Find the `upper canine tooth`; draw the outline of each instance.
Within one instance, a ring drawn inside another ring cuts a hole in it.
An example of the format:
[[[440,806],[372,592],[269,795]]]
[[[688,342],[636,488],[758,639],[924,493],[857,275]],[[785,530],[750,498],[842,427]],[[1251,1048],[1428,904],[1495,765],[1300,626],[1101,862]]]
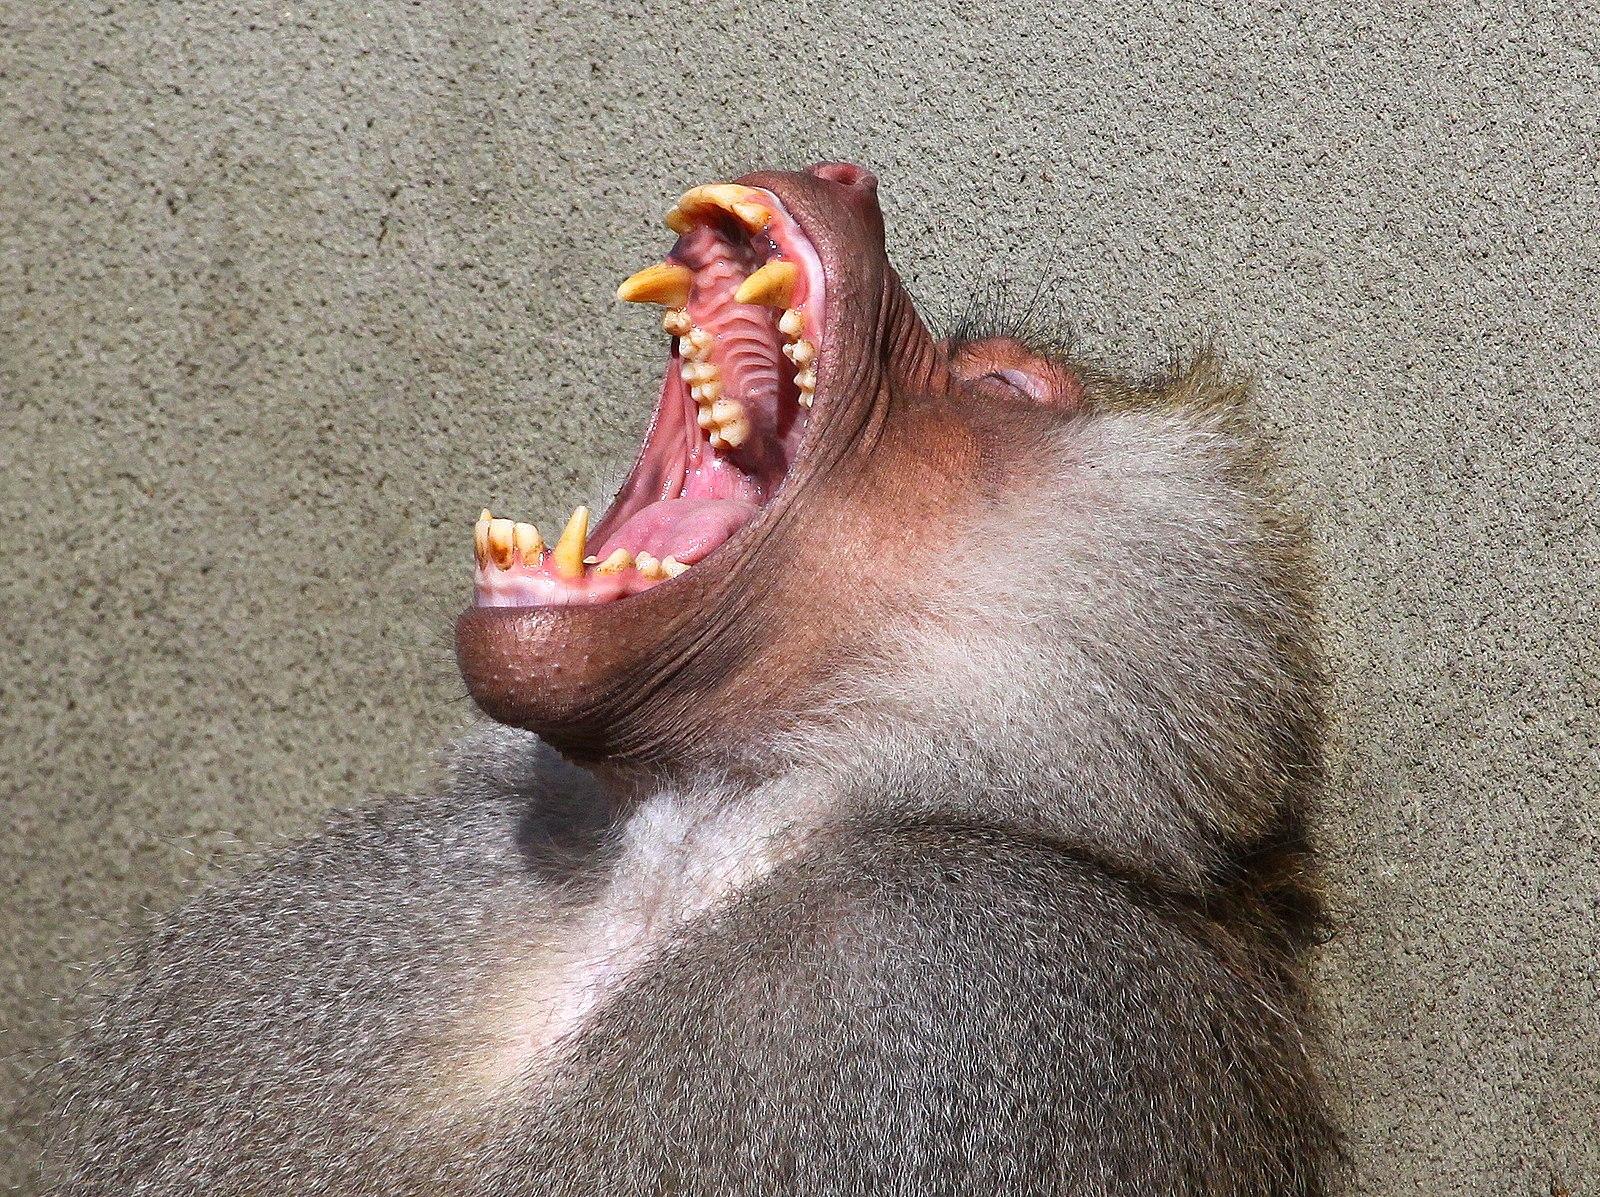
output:
[[[619,287],[617,293],[619,299],[630,302],[647,302],[661,304],[671,308],[681,308],[686,304],[693,282],[694,275],[690,269],[677,263],[664,262],[646,268],[629,277]]]
[[[589,511],[585,506],[579,506],[574,511],[552,553],[553,564],[557,573],[569,579],[579,578],[583,575],[588,527]]]
[[[514,534],[514,520],[500,518],[489,520],[487,532],[487,543],[490,556],[499,569],[508,569],[513,564]]]
[[[513,527],[513,539],[516,550],[525,564],[531,564],[544,550],[544,542],[536,527],[530,523],[518,522]]]
[[[798,267],[792,262],[774,259],[768,262],[745,279],[735,293],[735,302],[743,304],[756,304],[787,309],[793,301],[795,286],[799,275]]]
[[[607,574],[619,572],[633,564],[632,554],[626,548],[617,548],[596,566],[596,573]]]
[[[789,308],[784,311],[778,323],[779,330],[789,337],[796,337],[803,331],[804,325],[803,315],[798,309]]]

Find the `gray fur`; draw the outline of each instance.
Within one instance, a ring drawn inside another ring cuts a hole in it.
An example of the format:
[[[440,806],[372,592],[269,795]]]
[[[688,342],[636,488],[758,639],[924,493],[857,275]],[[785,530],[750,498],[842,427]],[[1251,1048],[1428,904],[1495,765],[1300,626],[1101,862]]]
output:
[[[1088,407],[1049,444],[1018,447],[1041,462],[1039,482],[929,549],[923,609],[807,693],[798,729],[760,757],[620,800],[521,733],[486,727],[460,746],[445,793],[354,812],[239,884],[194,901],[123,962],[123,979],[65,1066],[52,1166],[61,1195],[822,1193],[1321,1194],[1337,1147],[1315,1076],[1315,1032],[1298,965],[1318,919],[1301,827],[1318,779],[1317,685],[1295,531],[1272,504],[1238,390],[1204,360],[1140,389],[1094,378]],[[554,1030],[529,1030],[558,1007],[571,1019]]]

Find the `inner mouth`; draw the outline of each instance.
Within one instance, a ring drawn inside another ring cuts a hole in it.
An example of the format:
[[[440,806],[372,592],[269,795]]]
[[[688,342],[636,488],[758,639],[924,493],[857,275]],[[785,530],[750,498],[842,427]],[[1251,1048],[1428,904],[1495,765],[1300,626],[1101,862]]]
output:
[[[552,547],[532,524],[481,514],[475,529],[477,606],[541,606],[606,603],[649,589],[696,566],[759,517],[783,485],[801,450],[815,393],[824,297],[823,270],[814,247],[772,191],[734,184],[713,184],[689,190],[666,217],[679,239],[665,261],[631,276],[618,290],[620,299],[664,306],[663,328],[673,339],[658,407],[634,467],[603,517],[590,529],[588,509],[578,507]]]

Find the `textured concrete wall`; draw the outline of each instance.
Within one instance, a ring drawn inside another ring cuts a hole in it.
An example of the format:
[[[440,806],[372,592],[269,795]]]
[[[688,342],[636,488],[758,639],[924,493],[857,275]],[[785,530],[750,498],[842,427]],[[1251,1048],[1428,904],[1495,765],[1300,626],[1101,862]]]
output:
[[[585,0],[584,4],[6,3],[0,6],[0,605],[0,743],[7,815],[0,833],[0,1067],[8,1101],[50,1049],[80,964],[258,845],[305,829],[330,805],[425,782],[433,746],[470,716],[449,658],[450,619],[464,597],[470,521],[484,502],[551,519],[638,435],[660,356],[650,318],[612,306],[613,283],[666,245],[656,218],[679,188],[755,165],[855,157],[881,173],[896,260],[934,314],[988,279],[1056,277],[1061,306],[1096,354],[1140,366],[1205,327],[1256,372],[1325,550],[1342,746],[1324,832],[1345,929],[1321,963],[1362,1193],[1597,1193],[1597,1009],[1594,538],[1600,72],[1593,15],[1499,18],[1460,6],[1309,12],[1029,3],[1004,16],[956,3]],[[31,1111],[12,1108],[0,1174],[25,1187]]]

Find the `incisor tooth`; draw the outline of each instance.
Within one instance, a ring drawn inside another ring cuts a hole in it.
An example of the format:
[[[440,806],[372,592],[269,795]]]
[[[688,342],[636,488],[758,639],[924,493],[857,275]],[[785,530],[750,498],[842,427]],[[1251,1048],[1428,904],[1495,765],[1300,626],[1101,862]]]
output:
[[[677,263],[664,262],[646,268],[629,277],[618,288],[617,297],[628,302],[645,302],[662,304],[670,308],[682,308],[687,301],[693,281],[693,271]]]
[[[735,301],[742,304],[756,304],[787,309],[793,300],[795,287],[798,277],[798,268],[794,263],[775,259],[768,262],[744,280],[735,293]]]
[[[479,566],[485,566],[488,561],[488,548],[489,524],[492,517],[488,509],[484,509],[474,527],[474,552],[476,561]]]
[[[579,578],[583,575],[588,529],[589,510],[580,505],[574,511],[552,553],[552,559],[555,570],[559,575],[569,579]]]
[[[624,548],[617,548],[596,566],[596,573],[605,574],[615,573],[627,568],[633,564],[633,558],[630,552]]]
[[[789,337],[796,337],[803,331],[804,323],[802,314],[797,308],[787,308],[780,318],[778,324],[779,330]]]
[[[500,569],[508,569],[513,564],[514,534],[514,521],[507,519],[490,519],[487,531],[488,550],[491,558]]]
[[[661,567],[668,578],[675,578],[688,570],[690,566],[680,562],[675,557],[669,556],[661,560]]]
[[[541,536],[536,527],[529,523],[519,522],[514,525],[513,534],[514,545],[523,562],[530,564],[543,552],[545,546]]]
[[[772,215],[765,205],[756,199],[756,191],[734,184],[709,184],[693,188],[685,193],[667,216],[667,225],[680,234],[688,232],[694,225],[690,213],[696,209],[709,206],[719,208],[732,214],[751,231],[759,231],[769,225]]]

